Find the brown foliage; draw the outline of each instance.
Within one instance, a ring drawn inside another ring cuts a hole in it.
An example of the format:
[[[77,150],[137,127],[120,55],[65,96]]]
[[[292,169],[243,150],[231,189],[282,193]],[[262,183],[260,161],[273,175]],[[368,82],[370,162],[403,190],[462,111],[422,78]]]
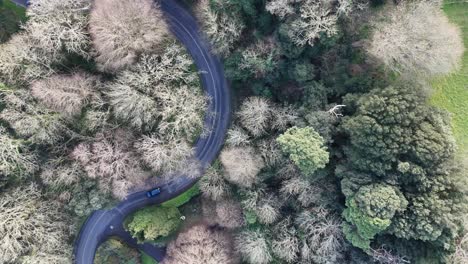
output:
[[[168,33],[166,24],[161,12],[158,7],[153,1],[149,0],[119,1],[121,0],[95,0],[90,16],[89,29],[93,40],[93,44],[98,54],[96,60],[104,71],[116,71],[134,63],[141,53],[155,51],[166,38]]]
[[[68,115],[79,115],[82,109],[90,98],[92,96],[95,85],[95,79],[92,77],[82,73],[76,73],[72,75],[54,75],[47,79],[36,81],[32,83],[31,88],[32,95],[44,104],[44,105],[53,110]]]
[[[253,147],[230,147],[222,151],[220,157],[221,162],[225,169],[225,176],[227,180],[237,185],[244,187],[251,187],[256,181],[256,176],[263,167],[264,165],[263,161],[260,156],[255,153]]]
[[[458,67],[460,64],[464,49],[460,30],[454,25],[450,23],[448,19],[443,13],[437,1],[408,1],[402,3],[395,7],[388,8],[375,20],[378,20],[374,23],[375,31],[372,37],[368,52],[372,55],[379,59],[388,67],[392,70],[402,73],[422,73],[427,75],[444,74],[449,72]]]
[[[164,264],[232,264],[237,263],[233,254],[232,245],[227,234],[219,230],[202,225],[196,225],[178,235],[177,239],[170,243],[167,250],[167,256],[163,263]]]
[[[111,190],[114,196],[123,199],[131,189],[143,185],[148,175],[142,170],[137,156],[133,148],[134,137],[131,133],[121,129],[98,134],[94,142],[84,142],[75,147],[70,156],[80,163],[89,177],[98,180],[102,189],[107,190]]]

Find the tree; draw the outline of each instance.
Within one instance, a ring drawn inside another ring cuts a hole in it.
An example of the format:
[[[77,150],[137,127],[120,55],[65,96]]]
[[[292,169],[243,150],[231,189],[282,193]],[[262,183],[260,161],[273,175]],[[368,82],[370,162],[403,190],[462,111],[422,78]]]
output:
[[[89,56],[88,52],[90,40],[87,30],[88,22],[88,15],[91,4],[91,0],[33,0],[29,2],[27,13],[28,19],[24,27],[26,31],[33,39],[37,41],[37,45],[46,50],[51,54],[68,53],[75,53],[85,57]]]
[[[135,148],[140,154],[142,159],[146,165],[150,167],[153,171],[158,172],[170,173],[179,170],[189,162],[189,158],[193,156],[194,152],[193,148],[186,141],[182,140],[179,141],[173,140],[169,142],[165,142],[152,133],[150,136],[143,136],[140,140],[135,143]]]
[[[278,220],[280,216],[280,210],[281,204],[278,198],[273,194],[269,194],[263,189],[258,189],[256,190],[250,190],[245,192],[243,196],[242,204],[245,211],[250,214],[254,214],[256,223],[257,219],[260,223],[267,225],[268,224],[272,224]]]
[[[249,75],[257,79],[261,78],[265,78],[267,74],[269,74],[276,70],[278,63],[278,51],[276,47],[273,39],[267,39],[269,40],[258,42],[242,51],[242,58],[240,62],[239,69],[246,71],[250,74]]]
[[[53,74],[55,71],[51,65],[60,62],[63,58],[63,54],[58,54],[55,56],[38,45],[38,43],[31,36],[23,32],[13,35],[9,41],[1,45],[0,46],[0,80],[11,85],[23,85],[27,84],[32,80],[46,77]]]
[[[375,30],[372,36],[368,51],[372,55],[379,59],[389,68],[397,72],[410,75],[416,73],[421,73],[427,75],[445,74],[455,69],[460,65],[464,49],[460,29],[453,25],[443,13],[441,9],[438,1],[409,1],[387,9],[378,17],[374,23]]]
[[[273,258],[270,251],[270,247],[269,242],[265,236],[261,231],[257,230],[246,230],[239,233],[236,237],[236,249],[240,254],[243,260],[249,263],[254,264],[266,264],[271,262]]]
[[[136,62],[142,53],[150,53],[156,51],[167,38],[168,33],[167,26],[161,11],[157,5],[151,0],[121,1],[115,0],[95,0],[90,16],[89,23],[89,31],[93,40],[93,45],[97,52],[96,60],[102,70],[113,72],[124,68]]]
[[[345,150],[352,166],[363,171],[367,171],[382,176],[393,170],[397,167],[402,156],[412,157],[408,160],[427,168],[432,168],[450,159],[455,149],[455,144],[452,134],[447,113],[428,105],[424,103],[425,98],[419,94],[419,86],[404,85],[400,84],[394,87],[388,87],[382,90],[374,90],[357,101],[358,109],[356,114],[343,122],[343,127],[349,134],[352,147]]]
[[[73,132],[67,127],[67,121],[58,113],[49,110],[37,104],[34,98],[28,90],[20,89],[16,90],[8,90],[0,91],[0,95],[3,96],[2,101],[5,105],[5,109],[0,114],[0,118],[7,122],[14,130],[17,136],[28,140],[32,143],[51,146],[54,147]]]
[[[208,37],[211,41],[214,51],[220,55],[227,56],[233,48],[233,44],[239,39],[245,26],[241,18],[241,14],[229,3],[231,2],[225,0],[214,2],[207,0],[199,0],[195,8],[195,13],[199,21],[202,25],[202,30]]]
[[[273,254],[288,263],[297,263],[298,258],[300,249],[299,246],[299,240],[297,237],[298,234],[296,229],[292,225],[290,217],[286,219],[277,224],[274,229],[274,239],[272,242],[272,250]]]
[[[208,100],[201,92],[199,80],[197,74],[191,69],[192,61],[179,45],[172,43],[166,47],[161,55],[143,55],[138,63],[129,69],[120,73],[115,82],[108,84],[106,94],[112,107],[114,116],[123,121],[128,123],[137,130],[146,131],[151,131],[157,128],[160,135],[165,139],[177,139],[183,136],[189,138],[193,137],[203,129],[203,114]]]
[[[346,262],[344,254],[346,248],[344,236],[342,229],[342,223],[341,219],[330,211],[322,207],[313,207],[300,212],[297,216],[294,221],[297,227],[298,232],[304,234],[302,243],[301,258],[304,263],[309,263],[311,262],[323,264],[328,263],[342,263]]]
[[[43,165],[40,175],[43,183],[53,188],[59,188],[65,186],[69,186],[75,183],[77,183],[84,174],[84,172],[77,163],[68,163],[59,159],[48,162],[44,167]]]
[[[61,206],[57,202],[45,200],[37,186],[32,184],[3,192],[0,201],[0,262],[5,263],[49,263],[55,264],[64,263],[71,263],[72,256],[72,250],[68,243],[71,221],[61,210]],[[42,262],[46,260],[50,260],[50,262]]]
[[[215,208],[216,216],[216,223],[223,227],[228,228],[237,228],[245,225],[245,221],[240,203],[234,200],[230,199],[227,199],[216,202]]]
[[[290,30],[288,34],[295,44],[301,46],[308,44],[312,46],[315,40],[319,38],[323,35],[330,37],[338,33],[338,29],[337,22],[339,17],[343,15],[347,15],[357,8],[362,8],[361,1],[357,1],[341,0],[337,1],[313,0],[271,0],[266,5],[266,10],[271,13],[278,16],[280,19],[285,20],[285,23],[290,25]]]
[[[389,227],[392,219],[397,212],[401,212],[405,210],[408,202],[403,195],[392,187],[387,185],[375,184],[374,185],[362,186],[353,198],[349,198],[346,202],[347,207],[342,214],[349,223],[344,225],[343,229],[347,239],[355,246],[365,250],[370,250],[370,240],[377,234],[383,231]]]
[[[178,209],[174,207],[166,207],[152,206],[140,210],[133,214],[128,221],[126,228],[134,238],[137,238],[139,242],[154,240],[160,237],[166,237],[175,231],[181,223],[181,215]]]
[[[245,100],[244,100],[237,114],[240,122],[242,126],[246,129],[255,137],[264,134],[269,127],[271,119],[272,111],[271,103],[267,100],[263,98],[259,97],[251,97]]]
[[[365,234],[348,236],[349,239],[356,239],[353,243],[365,248],[369,248],[369,241],[375,234],[384,232],[405,241],[409,240],[409,246],[423,240],[432,250],[423,253],[439,260],[453,248],[460,221],[460,216],[467,211],[463,177],[459,177],[459,164],[456,165],[454,158],[455,144],[450,127],[450,121],[447,113],[426,104],[426,99],[421,94],[419,85],[397,84],[393,87],[373,90],[356,101],[356,113],[351,117],[344,120],[343,127],[349,138],[349,143],[343,147],[346,159],[341,161],[336,171],[337,176],[342,178],[341,188],[347,199],[350,209],[346,218],[352,221],[359,221]],[[400,190],[408,203],[406,210],[397,213],[390,219],[372,217],[366,214],[363,218],[357,203],[353,198],[363,185],[376,184],[391,184]],[[411,262],[420,255],[421,251],[413,251],[409,257]],[[357,229],[349,226],[348,234],[357,234]],[[363,239],[362,235],[368,238]]]
[[[329,160],[329,155],[324,146],[323,147],[324,141],[322,137],[310,127],[300,128],[294,127],[289,129],[283,134],[278,137],[277,141],[284,153],[288,154],[290,159],[296,164],[305,175],[310,175],[318,169],[325,167]]]
[[[263,161],[254,151],[253,147],[228,147],[222,151],[220,156],[220,160],[222,164],[225,169],[225,176],[227,180],[237,185],[248,188],[252,186],[256,181],[256,177],[259,172],[264,166]]]
[[[92,96],[96,96],[95,92],[96,80],[92,77],[88,75],[80,73],[76,73],[68,76],[66,75],[55,75],[45,79],[33,82],[31,86],[31,94],[37,99],[50,109],[64,114],[70,116],[75,116],[80,115],[82,109],[91,98]]]
[[[227,235],[223,231],[203,225],[196,225],[185,231],[178,234],[178,238],[170,243],[167,249],[167,256],[162,264],[216,264],[221,263],[232,264],[237,263],[233,254],[232,244]]]
[[[200,179],[199,184],[202,195],[214,201],[218,201],[222,199],[227,197],[231,192],[231,188],[224,178],[222,172],[220,172],[218,168],[214,167],[209,167],[204,176]]]
[[[100,188],[106,191],[112,191],[113,195],[118,198],[123,199],[132,188],[144,186],[144,182],[149,176],[141,167],[140,161],[133,148],[134,137],[130,132],[122,129],[97,134],[94,142],[82,142],[75,147],[70,155],[70,157],[80,163],[89,178],[98,180],[100,184]]]
[[[17,140],[8,135],[8,133],[4,127],[0,126],[0,176],[0,186],[3,186],[10,178],[17,177],[22,179],[33,174],[38,168],[38,161],[37,157],[34,153],[29,151],[27,147],[22,140]]]

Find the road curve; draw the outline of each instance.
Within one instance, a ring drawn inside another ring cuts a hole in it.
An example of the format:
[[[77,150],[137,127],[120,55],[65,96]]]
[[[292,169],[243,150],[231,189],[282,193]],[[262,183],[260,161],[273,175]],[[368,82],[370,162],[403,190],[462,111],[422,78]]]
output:
[[[201,164],[203,169],[207,168],[217,156],[222,147],[229,124],[231,113],[230,94],[222,65],[216,56],[211,53],[208,44],[200,34],[196,21],[192,15],[174,0],[161,0],[160,6],[164,13],[171,31],[184,46],[192,57],[200,73],[201,84],[207,95],[211,98],[205,117],[205,126],[210,132],[207,136],[198,138],[195,145],[195,157]],[[74,255],[74,264],[93,264],[96,251],[99,245],[111,237],[116,236],[133,246],[142,250],[160,262],[164,257],[165,249],[155,247],[149,244],[139,244],[123,229],[123,222],[126,216],[145,206],[159,204],[175,197],[187,190],[196,183],[197,179],[190,178],[184,175],[180,175],[167,183],[160,186],[161,194],[152,198],[147,198],[145,190],[131,194],[111,210],[99,210],[92,213],[82,227],[75,242]]]

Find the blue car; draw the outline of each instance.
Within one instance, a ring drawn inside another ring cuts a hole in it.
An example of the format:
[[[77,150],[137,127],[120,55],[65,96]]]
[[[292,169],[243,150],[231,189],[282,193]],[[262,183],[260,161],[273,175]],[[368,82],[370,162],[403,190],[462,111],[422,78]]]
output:
[[[154,189],[153,189],[147,192],[146,195],[149,198],[155,197],[155,196],[159,195],[161,191],[160,192],[160,188],[156,188]]]

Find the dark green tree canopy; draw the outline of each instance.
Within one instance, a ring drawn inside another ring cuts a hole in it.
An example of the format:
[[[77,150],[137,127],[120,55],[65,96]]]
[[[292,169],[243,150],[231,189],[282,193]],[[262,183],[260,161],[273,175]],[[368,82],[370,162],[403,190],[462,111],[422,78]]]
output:
[[[350,147],[346,148],[348,159],[354,168],[373,173],[378,176],[387,175],[396,168],[399,162],[409,161],[422,166],[430,168],[435,167],[451,158],[455,149],[455,143],[450,129],[448,117],[446,113],[424,103],[425,98],[419,94],[420,89],[405,84],[398,87],[389,87],[382,90],[375,90],[359,99],[357,112],[354,116],[344,121],[343,127],[350,137]]]

